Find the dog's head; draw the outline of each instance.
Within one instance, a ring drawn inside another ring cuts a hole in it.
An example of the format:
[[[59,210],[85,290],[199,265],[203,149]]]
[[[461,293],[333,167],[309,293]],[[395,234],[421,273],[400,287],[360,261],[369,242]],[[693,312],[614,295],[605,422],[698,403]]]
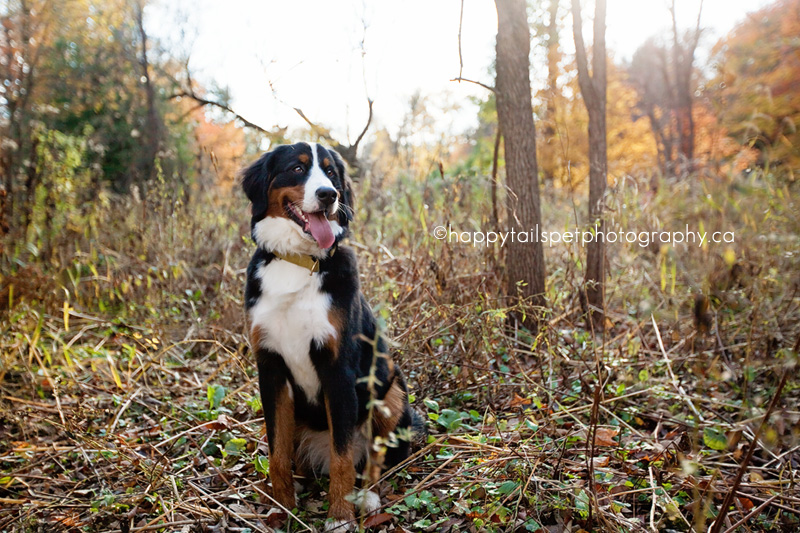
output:
[[[315,143],[299,143],[292,145],[282,145],[265,154],[243,171],[242,187],[252,203],[251,231],[254,241],[261,247],[267,250],[284,254],[303,254],[323,257],[332,246],[345,236],[352,216],[352,185],[340,156],[336,152]]]

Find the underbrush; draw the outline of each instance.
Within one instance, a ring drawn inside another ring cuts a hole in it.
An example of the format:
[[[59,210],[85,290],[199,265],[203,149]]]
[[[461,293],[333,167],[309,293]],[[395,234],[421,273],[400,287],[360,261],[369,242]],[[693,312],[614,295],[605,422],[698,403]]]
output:
[[[491,206],[484,178],[459,172],[404,181],[363,200],[352,243],[359,257],[363,288],[392,342],[395,358],[408,376],[415,406],[429,417],[430,442],[382,483],[383,510],[362,525],[377,531],[707,530],[729,491],[734,491],[724,528],[787,531],[799,528],[800,388],[795,369],[800,325],[800,219],[794,185],[757,172],[725,180],[699,177],[657,183],[622,180],[608,194],[609,226],[627,231],[735,231],[735,242],[703,245],[608,244],[607,328],[595,333],[586,330],[579,301],[584,251],[578,244],[545,247],[548,271],[545,321],[537,334],[508,327],[509,306],[501,296],[503,248],[438,241],[430,233],[439,224],[467,230],[489,229]],[[239,192],[196,191],[190,196],[159,183],[143,199],[104,197],[72,223],[49,233],[33,229],[6,244],[1,260],[0,310],[0,531],[143,531],[268,530],[269,490],[262,481],[268,467],[254,366],[249,358],[241,293],[252,245],[246,237],[250,215]],[[548,190],[541,199],[547,230],[572,230],[586,208],[565,192]],[[294,531],[318,529],[324,522],[327,480],[312,482],[285,528]],[[760,425],[775,395],[780,400],[762,429]],[[749,466],[741,482],[734,481],[740,464]]]

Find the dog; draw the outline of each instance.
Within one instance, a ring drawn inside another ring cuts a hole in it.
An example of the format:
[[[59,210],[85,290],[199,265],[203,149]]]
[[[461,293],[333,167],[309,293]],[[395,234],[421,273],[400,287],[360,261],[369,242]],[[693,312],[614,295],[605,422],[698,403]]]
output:
[[[353,251],[342,244],[353,218],[353,191],[342,158],[333,150],[312,142],[278,146],[243,170],[242,186],[252,205],[251,234],[257,246],[247,270],[245,305],[249,321],[251,347],[256,357],[269,452],[269,471],[274,499],[288,511],[296,506],[292,464],[301,476],[330,474],[327,531],[350,528],[355,518],[354,498],[365,514],[381,506],[376,493],[355,494],[357,475],[369,464],[368,480],[377,481],[382,468],[392,467],[409,456],[412,442],[424,434],[424,422],[409,404],[405,376],[387,355],[387,344],[379,334],[374,315],[360,290],[357,263]]]

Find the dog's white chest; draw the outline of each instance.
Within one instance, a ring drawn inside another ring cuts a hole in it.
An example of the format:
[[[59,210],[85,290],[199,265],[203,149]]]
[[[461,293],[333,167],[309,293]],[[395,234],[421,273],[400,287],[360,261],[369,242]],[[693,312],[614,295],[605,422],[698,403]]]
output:
[[[310,350],[313,341],[319,347],[328,339],[337,335],[336,329],[329,321],[328,313],[331,303],[330,296],[320,291],[321,274],[310,274],[307,269],[279,259],[274,260],[258,269],[262,294],[258,301],[250,310],[251,328],[259,328],[260,345],[282,356],[295,382],[303,390],[309,402],[315,402],[320,386],[318,377],[310,358]]]

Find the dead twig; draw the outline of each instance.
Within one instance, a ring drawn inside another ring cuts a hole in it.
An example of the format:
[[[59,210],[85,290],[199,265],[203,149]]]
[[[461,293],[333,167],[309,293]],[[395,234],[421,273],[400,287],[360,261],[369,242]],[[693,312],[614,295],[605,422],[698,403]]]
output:
[[[780,400],[781,394],[789,376],[788,371],[784,370],[780,381],[762,421],[757,430],[743,459],[736,477],[731,487],[728,491],[721,507],[719,514],[709,530],[709,533],[718,533],[720,532],[735,494],[748,467],[756,448],[758,447],[758,439],[770,416]],[[800,338],[798,338],[798,344],[800,344]]]

